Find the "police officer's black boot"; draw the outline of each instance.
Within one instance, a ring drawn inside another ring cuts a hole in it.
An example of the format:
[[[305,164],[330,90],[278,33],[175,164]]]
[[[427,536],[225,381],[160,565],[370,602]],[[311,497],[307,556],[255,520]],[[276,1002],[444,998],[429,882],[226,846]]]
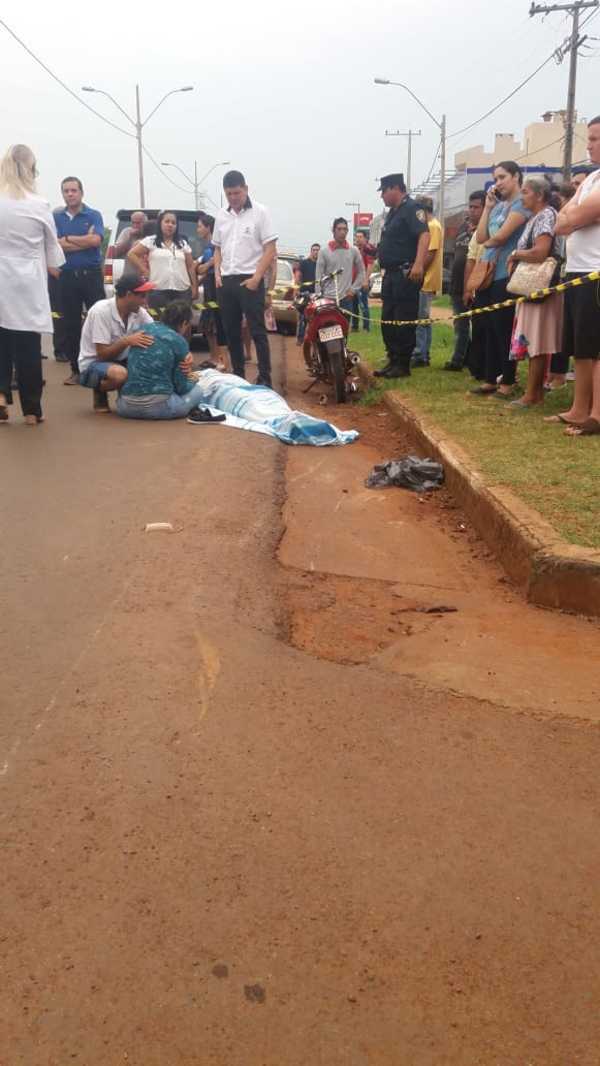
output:
[[[380,375],[387,379],[393,379],[407,377],[411,375],[410,365],[402,364],[396,362],[391,364],[384,374]]]

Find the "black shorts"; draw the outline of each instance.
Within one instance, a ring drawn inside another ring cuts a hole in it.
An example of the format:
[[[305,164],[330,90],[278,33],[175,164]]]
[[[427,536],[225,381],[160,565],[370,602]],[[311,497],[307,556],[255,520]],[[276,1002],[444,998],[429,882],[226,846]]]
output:
[[[588,282],[581,285],[567,289],[564,295],[564,318],[562,351],[565,358],[594,359],[600,358],[600,282]],[[567,273],[565,278],[566,282],[585,275],[577,273]]]

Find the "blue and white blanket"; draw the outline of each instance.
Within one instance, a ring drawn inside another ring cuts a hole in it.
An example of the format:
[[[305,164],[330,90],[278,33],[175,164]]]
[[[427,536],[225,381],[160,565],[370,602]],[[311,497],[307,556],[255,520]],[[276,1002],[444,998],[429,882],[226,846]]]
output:
[[[263,386],[252,385],[236,375],[222,373],[212,368],[198,372],[198,380],[205,390],[202,402],[213,410],[227,414],[225,424],[232,427],[270,435],[288,444],[320,446],[348,444],[357,439],[359,434],[356,430],[342,431],[330,423],[291,409],[284,399],[271,389]]]

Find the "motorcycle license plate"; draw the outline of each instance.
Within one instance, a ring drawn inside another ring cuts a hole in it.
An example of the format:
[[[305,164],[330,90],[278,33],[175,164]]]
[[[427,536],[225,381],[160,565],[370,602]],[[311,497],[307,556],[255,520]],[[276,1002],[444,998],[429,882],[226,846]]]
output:
[[[325,342],[343,338],[343,331],[341,325],[335,325],[333,326],[319,329],[319,337],[320,341]]]

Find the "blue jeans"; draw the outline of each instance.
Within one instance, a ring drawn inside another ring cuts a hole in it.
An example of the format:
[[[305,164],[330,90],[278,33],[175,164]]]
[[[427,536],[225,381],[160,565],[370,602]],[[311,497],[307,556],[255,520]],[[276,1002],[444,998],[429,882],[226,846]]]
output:
[[[126,396],[120,395],[117,402],[116,409],[118,415],[125,418],[153,420],[167,420],[187,417],[191,410],[203,402],[203,387],[198,383],[182,397],[174,393],[157,403],[144,404],[136,403],[140,398],[134,397],[130,398]]]
[[[111,361],[95,360],[87,366],[84,370],[80,371],[80,385],[97,390],[102,381],[106,376],[110,368],[116,365],[122,365],[126,366],[126,363],[120,363],[116,361]]]
[[[418,326],[416,330],[416,342],[414,355],[429,362],[432,339],[432,325],[426,326]],[[431,306],[433,298],[433,293],[421,291],[419,295],[419,301],[418,318],[430,318]]]

